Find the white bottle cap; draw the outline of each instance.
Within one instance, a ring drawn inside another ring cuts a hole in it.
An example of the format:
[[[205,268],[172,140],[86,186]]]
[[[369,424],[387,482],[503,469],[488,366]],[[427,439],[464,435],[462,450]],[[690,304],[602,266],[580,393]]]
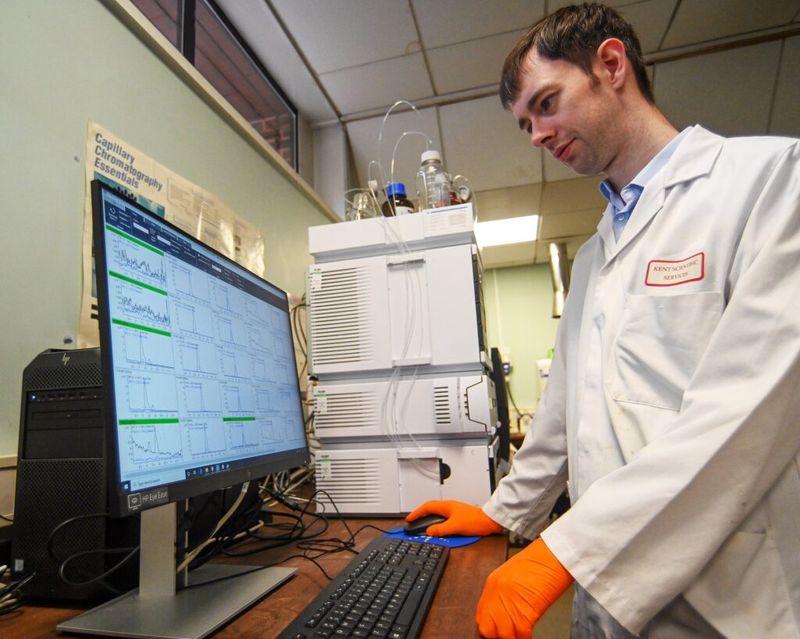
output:
[[[438,150],[428,150],[423,152],[421,156],[421,164],[429,160],[437,160],[441,161],[441,156]]]

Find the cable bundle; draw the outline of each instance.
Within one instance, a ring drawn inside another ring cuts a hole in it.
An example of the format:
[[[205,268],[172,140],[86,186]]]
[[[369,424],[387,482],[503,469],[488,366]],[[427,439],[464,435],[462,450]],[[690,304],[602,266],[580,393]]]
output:
[[[34,577],[35,573],[31,574],[8,583],[3,581],[7,574],[10,575],[10,571],[5,564],[0,567],[0,615],[9,613],[21,606],[21,596],[24,585]]]

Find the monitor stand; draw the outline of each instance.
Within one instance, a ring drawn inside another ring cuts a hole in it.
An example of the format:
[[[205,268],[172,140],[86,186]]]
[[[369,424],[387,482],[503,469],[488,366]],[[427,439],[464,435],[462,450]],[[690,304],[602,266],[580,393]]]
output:
[[[57,626],[58,631],[105,636],[156,639],[199,639],[206,636],[249,607],[292,576],[296,569],[277,567],[256,569],[252,566],[235,566],[216,564],[208,564],[189,574],[190,587],[176,592],[176,567],[175,550],[176,528],[176,507],[174,503],[141,512],[140,587]]]

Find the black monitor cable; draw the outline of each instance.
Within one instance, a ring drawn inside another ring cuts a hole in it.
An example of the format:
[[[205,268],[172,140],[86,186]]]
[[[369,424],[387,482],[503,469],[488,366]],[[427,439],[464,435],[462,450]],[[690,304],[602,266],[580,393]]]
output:
[[[99,549],[79,552],[69,556],[63,561],[59,567],[58,573],[61,580],[68,585],[75,587],[84,587],[98,583],[102,585],[111,592],[118,595],[124,593],[109,583],[105,580],[124,566],[129,561],[135,557],[140,551],[140,546],[131,548]],[[69,578],[66,574],[68,567],[70,563],[84,557],[96,555],[109,555],[122,554],[127,553],[122,559],[113,566],[100,574],[87,580],[77,581]]]
[[[252,531],[248,531],[246,539],[238,540],[222,551],[227,556],[237,557],[250,555],[274,548],[310,540],[318,537],[326,532],[329,526],[329,522],[323,518],[315,516],[309,524],[305,523],[304,518],[313,502],[309,500],[302,508],[282,494],[265,487],[265,492],[278,502],[289,508],[289,512],[272,510],[267,511],[274,517],[279,517],[291,520],[287,522],[273,522],[263,525],[267,530],[271,530],[279,534],[265,534]],[[232,547],[251,542],[246,549],[233,550]],[[314,530],[315,525],[321,522],[321,528]]]
[[[308,537],[307,527],[303,526],[301,518],[289,512],[268,510],[265,506],[267,497],[275,493],[268,488],[271,479],[277,486],[277,480],[281,479],[282,485],[278,492],[285,492],[298,487],[310,479],[311,474],[306,470],[299,469],[291,473],[286,471],[268,476],[259,487],[258,499],[240,507],[223,526],[219,526],[212,543],[207,544],[200,553],[196,553],[188,567],[193,570],[217,555],[236,556],[250,555],[271,548],[286,545]],[[187,531],[193,522],[185,518],[182,524],[182,531]],[[260,534],[258,531],[264,528],[270,529],[278,534]],[[284,521],[264,523],[265,515],[269,516],[267,521],[278,518]],[[245,544],[249,544],[247,550],[234,550]],[[313,536],[325,531],[317,531]],[[204,508],[208,506],[210,502],[206,502]],[[286,522],[287,517],[292,522]],[[291,504],[290,509],[296,506]],[[257,547],[252,544],[257,543]]]
[[[269,492],[271,496],[291,510],[298,511],[293,530],[298,528],[304,532],[300,537],[294,540],[296,546],[302,553],[289,556],[276,563],[281,563],[294,558],[300,558],[313,562],[328,580],[333,579],[318,561],[320,557],[345,551],[356,555],[355,544],[355,538],[363,529],[372,528],[382,532],[388,532],[369,524],[352,531],[347,522],[342,516],[335,502],[327,492],[321,490],[315,492],[302,508],[292,502],[285,494]],[[332,538],[321,538],[322,534],[327,531],[330,525],[329,516],[325,512],[314,515],[308,511],[315,502],[318,495],[324,495],[335,510],[336,516],[340,518],[348,534],[348,539]],[[233,556],[258,553],[273,546],[260,546],[254,549],[237,553]],[[309,532],[317,522],[322,523],[322,529],[311,533]],[[313,517],[310,524],[304,524],[303,519],[307,514]],[[276,545],[285,545],[292,542],[284,542]]]
[[[237,499],[239,503],[236,509],[232,509],[226,521],[220,520],[217,524],[216,529],[204,547],[195,552],[189,563],[183,562],[191,570],[202,565],[212,558],[224,553],[225,549],[245,541],[250,533],[255,531],[263,526],[263,499],[259,489],[255,500],[249,500],[244,503]],[[190,522],[182,528],[185,532],[194,522]],[[198,513],[199,517],[210,502],[206,502],[203,508]],[[224,507],[225,500],[223,491],[222,504]],[[256,486],[251,485],[251,490]]]
[[[59,532],[68,526],[82,520],[110,517],[109,513],[92,513],[72,517],[63,521],[53,528],[48,537],[46,545],[48,556],[59,566],[58,571],[59,578],[66,584],[73,587],[83,587],[96,584],[100,584],[115,595],[123,593],[105,580],[119,570],[139,553],[140,546],[132,547],[94,549],[77,552],[65,558],[61,558],[57,556],[53,547],[54,541]],[[72,563],[79,559],[94,555],[124,555],[118,562],[100,574],[85,580],[76,580],[67,576],[67,570]]]
[[[314,563],[327,578],[332,579],[316,559],[323,556],[345,551],[356,555],[355,539],[360,532],[368,528],[372,528],[381,532],[387,531],[367,523],[353,532],[332,498],[326,491],[316,491],[302,507],[289,498],[286,494],[265,489],[271,497],[289,509],[290,512],[278,511],[270,511],[272,514],[290,519],[293,523],[274,523],[264,526],[283,533],[279,535],[265,535],[252,532],[248,534],[250,540],[263,542],[248,548],[239,550],[223,549],[223,555],[237,557],[255,554],[269,549],[294,543],[302,553],[284,558],[281,562],[294,558],[302,558]],[[324,495],[335,511],[336,517],[340,518],[348,534],[346,539],[321,537],[329,528],[332,514],[320,513],[314,514],[308,511],[316,501],[318,495]],[[305,523],[305,517],[311,517],[311,523]]]
[[[357,535],[369,527],[384,533],[388,531],[369,524],[360,527],[354,532],[349,526],[347,521],[342,515],[335,501],[327,491],[317,489],[304,509],[304,513],[312,503],[316,502],[318,496],[324,496],[329,504],[333,507],[336,517],[340,519],[348,534],[348,538],[344,539],[336,538],[317,538],[312,541],[303,541],[297,544],[298,549],[304,550],[302,554],[297,556],[310,561],[315,564],[327,579],[333,579],[316,560],[320,557],[345,551],[357,556],[358,552],[355,548]],[[317,513],[316,517],[325,521],[327,528],[328,518],[334,516],[333,513]]]
[[[282,533],[278,535],[262,535],[248,529],[246,538],[232,541],[228,544],[220,543],[216,554],[232,557],[241,557],[256,554],[267,550],[292,544],[305,539],[309,539],[324,533],[328,527],[328,521],[323,522],[323,529],[310,533],[308,532],[317,520],[307,525],[303,521],[303,515],[312,502],[301,508],[286,499],[287,506],[292,510],[300,510],[299,515],[293,512],[275,511],[267,511],[274,515],[288,518],[291,522],[267,524],[263,527],[276,528]],[[244,574],[273,567],[289,559],[297,557],[303,557],[303,555],[293,555],[272,563],[256,567]],[[246,542],[261,542],[254,546],[239,550],[230,549]],[[231,575],[213,581],[223,581],[237,576]],[[190,585],[186,588],[196,587]]]
[[[250,481],[242,483],[239,494],[234,502],[222,517],[217,523],[214,529],[205,540],[186,553],[184,558],[181,563],[177,566],[177,572],[181,572],[185,568],[189,566],[198,555],[208,546],[218,543],[218,535],[228,521],[236,512],[246,496]]]
[[[314,435],[314,426],[315,412],[312,410],[307,417],[304,422],[304,426],[306,433],[309,437]]]
[[[352,531],[330,495],[325,491],[316,491],[302,508],[284,494],[268,491],[272,497],[290,509],[290,512],[278,511],[268,511],[276,515],[285,517],[293,522],[266,524],[266,528],[276,528],[284,533],[280,535],[260,535],[249,530],[247,540],[237,540],[232,546],[248,541],[259,541],[267,543],[260,543],[254,547],[240,550],[222,549],[221,554],[232,557],[241,557],[259,553],[270,549],[295,543],[302,553],[290,555],[270,564],[254,567],[252,571],[239,574],[247,574],[277,566],[291,559],[299,558],[312,562],[328,580],[334,579],[317,560],[323,556],[344,551],[358,554],[354,548],[357,535],[364,530],[370,528],[383,533],[389,532],[370,524],[366,524]],[[348,533],[348,539],[329,538],[319,539],[320,535],[327,531],[330,525],[329,518],[325,513],[315,514],[308,512],[311,505],[315,503],[317,495],[324,495],[333,507]],[[323,525],[319,531],[309,532],[318,521]],[[223,581],[234,578],[239,575],[230,575],[213,581]],[[311,523],[306,524],[302,518],[307,515],[313,517]],[[191,585],[186,588],[197,587]]]

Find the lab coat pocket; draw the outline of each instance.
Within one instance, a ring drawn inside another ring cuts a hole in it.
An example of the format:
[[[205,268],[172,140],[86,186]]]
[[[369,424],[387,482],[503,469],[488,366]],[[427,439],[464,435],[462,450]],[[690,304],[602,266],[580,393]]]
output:
[[[766,495],[766,511],[780,556],[780,563],[787,589],[791,592],[800,592],[800,542],[800,455],[796,455]],[[800,600],[796,597],[792,597],[792,614],[794,618],[800,618]]]
[[[617,337],[608,362],[608,391],[616,401],[637,403],[679,411],[684,392],[720,319],[723,307],[723,296],[717,292],[698,292],[689,294],[631,295],[627,297]]]
[[[772,531],[768,530],[762,533],[738,531],[732,534],[690,587],[684,593],[685,598],[718,630],[726,637],[733,639],[749,639],[753,637],[778,637],[795,638],[799,636],[791,608],[791,598],[787,589],[779,554]]]

